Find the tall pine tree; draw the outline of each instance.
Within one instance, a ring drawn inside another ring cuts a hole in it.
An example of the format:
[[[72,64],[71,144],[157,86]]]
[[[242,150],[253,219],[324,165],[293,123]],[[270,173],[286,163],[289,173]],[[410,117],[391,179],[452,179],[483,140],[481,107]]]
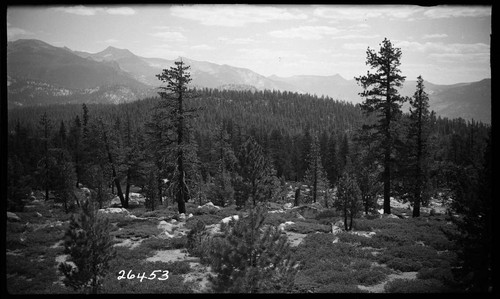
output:
[[[425,92],[423,80],[420,75],[417,80],[417,89],[413,97],[409,99],[410,105],[410,123],[408,139],[411,153],[409,159],[410,166],[409,171],[412,177],[413,209],[413,217],[420,217],[420,206],[422,201],[422,197],[427,180],[427,169],[428,169],[426,161],[428,160],[428,140],[430,132],[429,123],[430,119],[429,104],[429,98],[427,93]]]
[[[187,181],[187,173],[189,169],[194,169],[193,164],[196,163],[196,149],[190,139],[191,128],[190,121],[195,115],[196,109],[191,109],[186,106],[186,102],[194,93],[188,89],[188,85],[191,80],[189,67],[181,60],[175,62],[175,66],[168,69],[164,69],[162,73],[157,75],[158,79],[167,85],[161,86],[159,94],[161,98],[159,106],[160,110],[159,119],[164,125],[161,129],[167,130],[161,138],[167,138],[168,152],[168,159],[175,159],[175,165],[173,171],[172,184],[179,213],[186,213],[185,203],[190,199],[190,193]]]
[[[401,104],[405,101],[398,93],[398,87],[402,86],[405,79],[399,68],[402,53],[400,49],[395,47],[386,37],[382,43],[378,53],[368,47],[367,52],[367,59],[366,63],[371,69],[375,69],[375,74],[368,71],[366,76],[355,77],[356,81],[362,86],[364,90],[360,95],[366,100],[360,105],[364,113],[369,114],[376,113],[379,122],[369,125],[364,125],[370,128],[374,128],[377,135],[382,140],[381,147],[383,154],[383,164],[384,202],[383,206],[385,215],[391,213],[390,205],[391,187],[391,168],[393,161],[393,150],[394,136],[393,132],[394,120],[401,112]]]

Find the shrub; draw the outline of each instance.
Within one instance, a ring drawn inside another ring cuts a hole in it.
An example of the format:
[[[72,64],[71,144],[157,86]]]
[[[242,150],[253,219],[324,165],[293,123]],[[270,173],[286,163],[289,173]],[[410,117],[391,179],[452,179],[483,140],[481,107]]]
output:
[[[288,230],[291,231],[303,234],[309,234],[317,232],[322,232],[326,233],[331,232],[331,227],[329,226],[315,223],[311,223],[305,222],[299,221],[301,222],[296,222],[288,227]]]
[[[205,230],[206,227],[204,222],[200,220],[195,220],[193,228],[189,232],[187,236],[186,248],[191,255],[199,257],[203,257],[204,249],[202,243],[207,234]]]
[[[315,218],[319,220],[321,219],[325,219],[326,218],[332,220],[330,219],[336,218],[341,216],[341,213],[339,212],[335,209],[324,209],[317,214]]]
[[[201,215],[192,217],[186,220],[185,228],[192,229],[196,226],[196,221],[201,221],[206,225],[210,225],[219,223],[224,217],[223,217],[219,215],[205,214],[206,215]]]
[[[367,247],[380,248],[381,246],[380,242],[377,242],[377,240],[372,238],[368,237],[361,236],[347,232],[341,232],[336,235],[339,239],[341,242],[354,244],[358,243],[362,247]]]
[[[164,250],[172,248],[172,246],[170,241],[171,240],[153,237],[145,240],[141,242],[140,247],[144,247],[154,251]]]
[[[423,280],[417,279],[413,280],[403,279],[396,279],[387,283],[384,288],[385,292],[390,293],[442,293],[455,292],[452,288],[444,286],[441,282],[435,279],[429,279]]]
[[[453,285],[456,283],[452,272],[450,268],[423,268],[418,271],[417,276],[418,279],[423,279],[421,280],[430,279],[436,279],[448,285]]]
[[[357,280],[358,284],[365,285],[373,285],[381,282],[385,280],[387,276],[387,270],[381,267],[375,267],[372,269],[368,268],[358,269],[360,270],[354,272],[354,278]]]
[[[422,268],[422,263],[415,261],[411,259],[403,258],[395,258],[393,259],[392,259],[387,262],[387,266],[390,268],[404,272],[408,272],[417,271]]]
[[[65,275],[64,284],[71,287],[76,290],[83,289],[88,290],[93,293],[97,293],[108,268],[109,261],[113,259],[116,254],[113,247],[112,239],[110,235],[110,225],[108,220],[99,217],[93,204],[89,201],[82,204],[82,213],[76,217],[71,218],[70,226],[66,232],[64,246],[65,248],[64,253],[69,254],[71,260],[76,266],[76,270],[69,263],[60,263],[59,270]]]
[[[361,290],[355,285],[348,285],[340,283],[332,283],[318,289],[318,292],[325,293],[367,293],[367,291]]]
[[[233,222],[223,227],[224,237],[211,238],[207,243],[208,253],[213,271],[218,275],[212,279],[215,292],[286,292],[292,290],[296,270],[295,263],[292,259],[289,245],[285,236],[276,228],[272,226],[268,226],[261,231],[267,212],[259,206],[249,212],[249,216]]]

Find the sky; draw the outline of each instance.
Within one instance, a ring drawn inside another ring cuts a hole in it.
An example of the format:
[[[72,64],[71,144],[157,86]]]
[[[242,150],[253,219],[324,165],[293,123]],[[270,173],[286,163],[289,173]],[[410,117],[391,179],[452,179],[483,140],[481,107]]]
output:
[[[22,39],[39,39],[59,48],[65,46],[73,50],[97,53],[110,46],[129,50],[140,57],[174,59],[181,57],[250,69],[265,76],[276,75],[283,77],[298,75],[315,75],[328,76],[338,74],[347,79],[366,74],[369,68],[366,64],[366,52],[368,48],[378,51],[385,37],[402,51],[400,71],[409,80],[415,80],[420,75],[427,81],[436,84],[449,84],[477,81],[491,77],[490,58],[491,6],[437,6],[427,7],[411,5],[234,5],[125,5],[100,6],[7,6],[7,41]]]

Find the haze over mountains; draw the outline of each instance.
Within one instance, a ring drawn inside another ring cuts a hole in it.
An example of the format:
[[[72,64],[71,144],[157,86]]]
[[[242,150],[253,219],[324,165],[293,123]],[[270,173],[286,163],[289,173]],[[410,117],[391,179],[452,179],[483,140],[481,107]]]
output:
[[[158,58],[148,58],[137,56],[128,50],[109,47],[99,53],[90,53],[72,50],[65,47],[56,47],[39,40],[19,40],[7,43],[7,68],[8,104],[9,108],[30,105],[39,105],[55,103],[79,103],[83,102],[106,103],[118,103],[134,101],[149,96],[155,96],[160,82],[156,77],[164,68],[172,67],[175,61]],[[362,89],[354,79],[347,80],[338,74],[330,76],[316,76],[304,75],[288,77],[279,77],[274,75],[267,77],[248,69],[202,61],[198,61],[182,57],[183,61],[191,66],[192,86],[226,89],[244,89],[257,90],[272,89],[328,96],[335,99],[358,103],[362,101],[358,94]],[[461,83],[450,85],[437,85],[425,81],[426,92],[430,95],[430,107],[439,115],[450,118],[461,117],[465,119],[473,119],[491,123],[491,79],[487,78],[477,82]],[[415,92],[416,79],[408,78],[400,92],[404,96],[410,96]]]

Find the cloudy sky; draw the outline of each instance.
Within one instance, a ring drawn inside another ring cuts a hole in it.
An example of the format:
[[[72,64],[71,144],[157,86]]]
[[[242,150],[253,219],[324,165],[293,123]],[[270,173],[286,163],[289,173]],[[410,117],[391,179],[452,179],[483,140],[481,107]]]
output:
[[[9,42],[19,39],[39,39],[56,46],[94,53],[104,50],[108,46],[127,49],[140,56],[174,59],[180,56],[198,60],[247,68],[266,76],[274,74],[281,76],[304,75],[333,75],[338,73],[346,79],[365,74],[368,68],[365,64],[367,47],[378,50],[380,42],[386,37],[402,50],[401,70],[408,79],[413,80],[420,74],[427,81],[438,84],[449,84],[475,81],[491,77],[490,58],[491,6],[439,6],[431,7],[409,6],[366,6],[329,5],[321,6],[293,5],[258,6],[240,5],[186,5],[182,6],[129,5],[125,6],[11,6],[7,8],[7,33]]]

